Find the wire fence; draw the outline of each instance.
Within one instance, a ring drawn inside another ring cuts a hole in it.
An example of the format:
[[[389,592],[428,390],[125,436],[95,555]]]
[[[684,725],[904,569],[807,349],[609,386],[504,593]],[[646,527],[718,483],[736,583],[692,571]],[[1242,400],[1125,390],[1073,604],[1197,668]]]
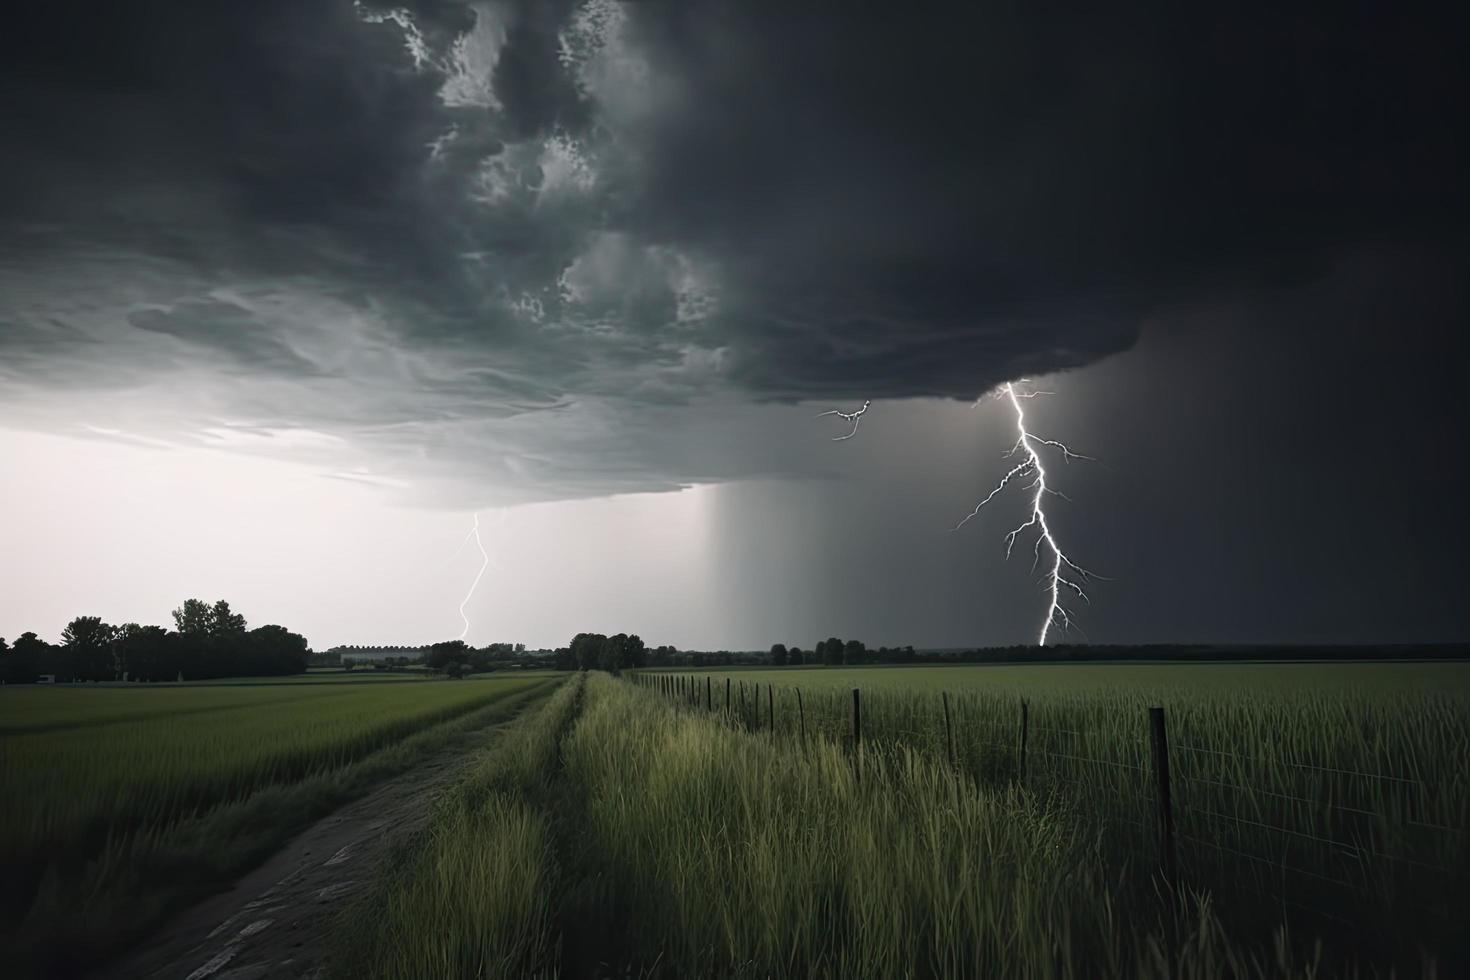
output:
[[[1065,710],[1042,711],[1025,700],[964,701],[941,692],[937,697],[863,697],[861,690],[808,689],[705,675],[639,673],[631,680],[692,709],[707,709],[752,732],[839,744],[851,752],[885,752],[903,747],[929,754],[975,785],[1010,784],[1069,805],[1078,816],[1090,816],[1119,849],[1152,864],[1167,885],[1270,899],[1258,908],[1360,927],[1388,902],[1411,908],[1451,931],[1463,924],[1470,887],[1470,863],[1465,836],[1470,785],[1459,780],[1451,793],[1425,776],[1321,763],[1275,750],[1262,740],[1259,751],[1205,744],[1204,726],[1185,724],[1186,739],[1170,743],[1165,709],[1155,705],[1144,712]]]

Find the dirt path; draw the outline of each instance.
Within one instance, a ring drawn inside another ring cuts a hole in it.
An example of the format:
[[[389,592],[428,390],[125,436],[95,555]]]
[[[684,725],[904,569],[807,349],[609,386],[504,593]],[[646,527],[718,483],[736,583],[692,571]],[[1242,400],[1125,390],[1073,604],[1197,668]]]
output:
[[[325,950],[323,925],[337,909],[370,882],[392,843],[425,825],[432,801],[469,758],[464,743],[437,754],[299,833],[278,853],[223,892],[184,912],[124,959],[94,974],[100,980],[155,978],[162,980],[255,980],[259,978],[307,978],[321,975]],[[475,734],[474,744],[481,744],[499,725]]]

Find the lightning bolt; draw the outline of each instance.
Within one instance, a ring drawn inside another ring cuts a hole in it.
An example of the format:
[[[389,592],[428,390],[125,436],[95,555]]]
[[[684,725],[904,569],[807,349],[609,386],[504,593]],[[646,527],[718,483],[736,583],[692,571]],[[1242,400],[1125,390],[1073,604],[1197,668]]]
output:
[[[851,430],[845,435],[834,437],[832,441],[842,441],[852,438],[858,430],[861,418],[867,412],[872,400],[865,400],[862,406],[854,412],[845,412],[835,409],[821,413],[815,417],[819,418],[830,416],[836,416],[853,424]]]
[[[475,513],[473,525],[470,531],[462,541],[459,548],[462,548],[469,540],[473,539],[482,556],[482,563],[468,591],[459,606],[459,614],[465,624],[457,639],[464,640],[471,624],[465,613],[465,607],[472,597],[490,563],[490,558],[483,545],[480,535],[479,513]]]
[[[1043,505],[1046,494],[1067,498],[1049,486],[1040,448],[1044,447],[1059,451],[1064,461],[1094,459],[1073,451],[1060,441],[1042,438],[1029,431],[1021,402],[1049,392],[1018,390],[1016,385],[1025,383],[1025,379],[1015,382],[1008,382],[995,392],[995,398],[1009,400],[1015,412],[1018,438],[1004,458],[1013,458],[1019,454],[1024,457],[1006,473],[984,499],[951,530],[959,531],[1014,480],[1031,478],[1025,489],[1033,491],[1028,519],[1005,535],[1007,560],[1020,534],[1032,527],[1038,531],[1033,548],[1033,572],[1039,562],[1041,546],[1045,543],[1052,556],[1051,567],[1046,576],[1050,602],[1039,633],[1038,646],[1046,645],[1049,632],[1054,625],[1066,630],[1072,626],[1071,616],[1062,602],[1064,589],[1091,604],[1081,584],[1097,576],[1074,563],[1060,547],[1049,525]]]

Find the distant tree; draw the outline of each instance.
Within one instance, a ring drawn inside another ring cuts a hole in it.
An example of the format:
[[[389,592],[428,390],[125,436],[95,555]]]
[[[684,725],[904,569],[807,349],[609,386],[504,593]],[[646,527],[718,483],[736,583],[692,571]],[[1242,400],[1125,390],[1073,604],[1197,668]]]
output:
[[[172,611],[172,616],[175,622],[177,631],[182,634],[203,636],[212,632],[213,613],[208,603],[197,599],[187,599],[181,607]]]
[[[34,683],[40,673],[48,672],[42,669],[50,657],[50,644],[40,638],[33,632],[25,632],[20,635],[13,644],[7,657],[9,661],[9,679],[11,683]]]
[[[466,664],[458,661],[448,662],[443,669],[446,676],[452,679],[462,679],[468,671]]]
[[[785,645],[781,643],[774,643],[770,649],[771,661],[774,666],[786,666],[788,659],[788,651]]]
[[[214,637],[225,636],[243,635],[246,631],[246,622],[243,615],[233,613],[228,602],[222,599],[215,602],[210,611],[209,624],[209,631]]]
[[[787,664],[791,666],[799,666],[803,664],[804,660],[804,655],[802,650],[797,647],[793,647],[788,651]]]
[[[278,625],[265,625],[250,631],[245,638],[245,658],[251,674],[274,676],[297,674],[305,672],[310,654],[310,649],[305,637]]]
[[[97,616],[82,616],[74,619],[63,629],[61,637],[71,673],[75,679],[97,681],[114,679],[115,673],[113,645],[115,638],[115,628],[105,623]]]
[[[841,663],[844,646],[842,641],[836,637],[832,637],[818,644],[817,651],[819,658],[824,665],[836,665]]]
[[[576,669],[585,671],[599,667],[608,638],[601,634],[579,633],[573,639],[570,645],[570,650]]]
[[[617,665],[619,670],[640,668],[646,665],[648,659],[646,646],[640,636],[636,634],[626,635],[620,633],[621,641],[617,657]]]
[[[858,640],[849,640],[843,647],[842,663],[847,664],[860,664],[865,661],[867,652],[864,644]]]
[[[456,639],[433,644],[429,648],[424,659],[425,665],[434,670],[442,670],[451,662],[466,663],[470,658],[471,648],[462,640]]]
[[[605,638],[597,655],[597,667],[602,670],[615,673],[619,671],[624,648],[628,640],[627,634],[622,633]]]
[[[141,626],[135,623],[130,623],[119,628],[115,648],[118,675],[130,680],[156,682],[172,679],[178,673],[179,665],[172,663],[169,635],[163,628],[156,626]]]

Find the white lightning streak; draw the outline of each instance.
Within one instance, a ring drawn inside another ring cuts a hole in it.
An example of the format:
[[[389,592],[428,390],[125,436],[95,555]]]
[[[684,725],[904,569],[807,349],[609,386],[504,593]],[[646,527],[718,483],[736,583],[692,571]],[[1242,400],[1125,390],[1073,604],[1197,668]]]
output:
[[[834,437],[832,441],[843,441],[851,438],[857,433],[861,418],[866,412],[871,404],[871,400],[866,400],[860,408],[853,412],[843,412],[836,409],[821,413],[815,417],[819,418],[830,416],[835,416],[852,423],[852,429],[845,435]]]
[[[1045,494],[1062,495],[1048,486],[1047,477],[1039,447],[1060,450],[1064,461],[1093,459],[1075,452],[1059,441],[1041,438],[1028,431],[1021,401],[1045,392],[1017,392],[1016,381],[1002,386],[995,397],[1008,399],[1016,414],[1018,438],[1005,457],[1024,452],[1025,458],[1006,473],[986,497],[951,530],[957,531],[973,518],[1017,476],[1033,476],[1026,489],[1034,490],[1029,518],[1005,535],[1007,559],[1011,553],[1018,535],[1029,528],[1038,528],[1038,536],[1035,543],[1033,569],[1038,562],[1041,543],[1045,542],[1054,558],[1047,576],[1050,601],[1038,638],[1038,645],[1045,646],[1052,625],[1059,625],[1065,630],[1071,626],[1071,618],[1061,600],[1064,587],[1091,604],[1079,581],[1084,582],[1095,576],[1073,562],[1061,549],[1049,525],[1042,505]]]
[[[473,527],[464,540],[468,541],[472,536],[482,556],[482,563],[468,591],[459,606],[459,613],[464,623],[464,627],[457,638],[463,640],[466,636],[470,626],[470,622],[465,613],[465,607],[472,597],[490,563],[490,558],[483,545],[480,536],[479,514],[475,512]]]

